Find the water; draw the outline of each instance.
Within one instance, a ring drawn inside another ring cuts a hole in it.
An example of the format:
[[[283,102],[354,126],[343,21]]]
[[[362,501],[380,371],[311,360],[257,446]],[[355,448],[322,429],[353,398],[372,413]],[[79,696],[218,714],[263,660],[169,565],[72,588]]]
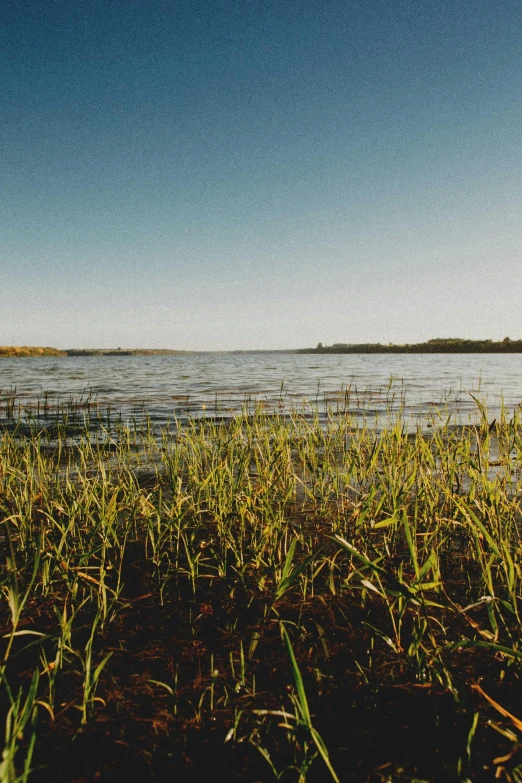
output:
[[[443,408],[454,415],[455,420],[465,422],[477,415],[477,407],[472,395],[487,403],[490,417],[498,415],[502,400],[511,412],[522,403],[522,354],[364,355],[238,354],[202,354],[164,356],[0,358],[0,405],[14,395],[27,406],[33,406],[46,395],[48,406],[73,400],[93,403],[120,411],[124,418],[140,417],[145,409],[155,423],[162,424],[174,416],[184,421],[189,416],[228,416],[240,411],[246,400],[263,403],[270,409],[286,410],[296,406],[342,407],[348,400],[348,409],[356,415],[383,415],[390,405],[396,411],[401,405],[407,418],[426,422],[436,409]]]

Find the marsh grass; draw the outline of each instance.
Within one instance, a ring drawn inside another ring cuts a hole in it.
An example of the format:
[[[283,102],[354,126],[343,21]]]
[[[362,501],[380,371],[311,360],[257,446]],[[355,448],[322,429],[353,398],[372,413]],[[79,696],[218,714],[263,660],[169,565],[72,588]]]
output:
[[[320,417],[318,412],[250,410],[227,421],[204,418],[158,432],[145,424],[127,428],[115,417],[92,418],[58,419],[52,429],[10,423],[0,442],[0,544],[2,548],[1,704],[5,727],[0,782],[118,780],[129,773],[143,780],[202,780],[217,770],[230,780],[339,781],[411,781],[522,780],[520,496],[522,449],[521,417],[503,412],[493,423],[478,400],[476,422],[454,427],[449,416],[435,412],[430,427],[408,428],[399,412],[377,427],[353,417],[348,399]]]

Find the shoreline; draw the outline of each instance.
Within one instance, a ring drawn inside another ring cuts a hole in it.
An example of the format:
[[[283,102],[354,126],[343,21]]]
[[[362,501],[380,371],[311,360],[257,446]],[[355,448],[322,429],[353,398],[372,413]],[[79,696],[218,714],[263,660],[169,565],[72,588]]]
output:
[[[119,356],[148,356],[210,354],[282,354],[305,355],[348,354],[352,355],[385,354],[422,354],[426,355],[455,354],[471,355],[476,354],[515,354],[522,353],[522,340],[512,340],[506,337],[503,341],[483,340],[470,340],[457,338],[433,339],[422,343],[402,344],[387,344],[375,343],[353,344],[337,343],[326,347],[320,342],[316,348],[231,350],[223,351],[195,351],[175,349],[147,348],[124,348],[60,349],[52,347],[16,346],[0,346],[0,358],[52,357]]]
[[[178,350],[172,349],[119,349],[58,349],[50,347],[10,346],[0,346],[0,358],[54,357],[83,356],[125,356],[184,355],[192,353],[191,351]]]
[[[457,338],[450,338],[446,339],[435,339],[422,343],[405,344],[401,345],[376,343],[358,344],[346,344],[340,343],[324,347],[321,343],[315,348],[300,349],[297,353],[306,354],[451,354],[491,354],[522,353],[522,340],[512,340],[506,337],[503,341],[483,340],[469,340]]]

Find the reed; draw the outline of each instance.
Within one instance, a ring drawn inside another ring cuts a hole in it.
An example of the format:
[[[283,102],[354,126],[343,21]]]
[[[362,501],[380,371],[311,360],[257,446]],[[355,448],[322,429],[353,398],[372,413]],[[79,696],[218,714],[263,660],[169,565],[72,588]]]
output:
[[[5,733],[0,782],[86,779],[109,780],[138,763],[142,780],[160,779],[174,771],[180,779],[202,780],[217,764],[231,780],[362,781],[522,779],[522,717],[519,700],[522,653],[521,602],[521,508],[522,431],[519,412],[503,411],[494,423],[478,400],[475,420],[457,427],[443,411],[435,412],[429,426],[409,427],[400,412],[379,424],[352,414],[361,404],[346,394],[322,416],[311,406],[287,412],[250,408],[226,422],[209,417],[157,431],[147,422],[125,427],[117,417],[59,413],[51,429],[30,421],[13,399],[0,442],[0,543],[2,550],[2,638],[0,684]]]

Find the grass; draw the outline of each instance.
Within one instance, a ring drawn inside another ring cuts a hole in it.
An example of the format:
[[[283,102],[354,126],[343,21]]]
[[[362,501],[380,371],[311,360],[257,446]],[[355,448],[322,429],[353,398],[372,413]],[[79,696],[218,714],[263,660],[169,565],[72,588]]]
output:
[[[476,425],[452,426],[447,417],[435,414],[430,429],[407,429],[400,413],[381,428],[355,421],[347,404],[321,418],[302,409],[286,415],[255,409],[227,421],[202,419],[156,433],[146,423],[129,427],[106,418],[73,425],[63,412],[50,429],[11,418],[18,409],[11,401],[0,445],[0,541],[3,562],[0,667],[0,704],[4,733],[0,781],[113,781],[128,776],[144,781],[205,780],[216,772],[233,781],[522,781],[520,498],[522,457],[522,429],[519,415],[503,411],[494,423],[478,401]]]

